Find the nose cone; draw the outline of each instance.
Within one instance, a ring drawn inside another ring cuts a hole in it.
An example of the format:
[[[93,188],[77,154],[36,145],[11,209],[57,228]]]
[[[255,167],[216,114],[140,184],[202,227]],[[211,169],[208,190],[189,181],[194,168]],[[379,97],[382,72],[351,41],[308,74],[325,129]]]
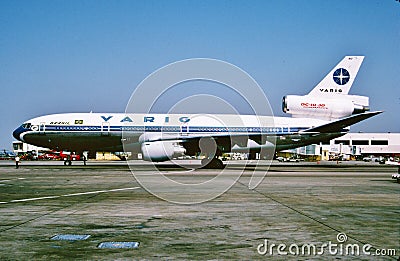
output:
[[[19,127],[15,130],[14,129],[13,134],[14,138],[20,141],[23,141],[21,137],[21,134],[27,130],[21,126]]]

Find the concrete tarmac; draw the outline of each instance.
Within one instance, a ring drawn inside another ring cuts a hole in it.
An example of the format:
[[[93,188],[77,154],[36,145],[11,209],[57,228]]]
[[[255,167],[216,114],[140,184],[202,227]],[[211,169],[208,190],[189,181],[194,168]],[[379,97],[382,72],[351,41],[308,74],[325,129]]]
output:
[[[242,260],[259,259],[282,260],[397,260],[400,254],[400,228],[399,224],[400,204],[400,186],[390,176],[398,170],[394,167],[370,163],[273,163],[262,183],[254,190],[247,189],[251,175],[262,176],[268,170],[268,166],[258,166],[254,173],[254,162],[243,170],[243,161],[228,166],[224,172],[223,179],[230,182],[239,171],[244,173],[227,192],[205,203],[184,205],[167,202],[156,197],[139,186],[125,162],[88,162],[86,167],[80,161],[71,166],[63,166],[62,162],[23,162],[17,170],[12,162],[0,162],[0,260],[40,259],[129,260],[179,259],[188,260]],[[190,184],[211,179],[219,174],[218,170],[196,170],[189,172],[171,164],[159,164],[158,168],[171,179]],[[140,242],[139,247],[134,249],[103,249],[98,247],[101,242]],[[138,161],[135,166],[135,175],[158,175],[148,164]],[[79,241],[51,240],[53,236],[61,234],[91,235],[88,239]],[[177,193],[181,196],[196,197],[189,191],[175,191],[171,188],[168,193]]]

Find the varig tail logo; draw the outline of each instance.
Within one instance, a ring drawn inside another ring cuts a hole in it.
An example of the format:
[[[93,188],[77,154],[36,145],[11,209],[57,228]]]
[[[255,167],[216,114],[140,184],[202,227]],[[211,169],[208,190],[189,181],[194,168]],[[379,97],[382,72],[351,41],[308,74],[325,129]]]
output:
[[[335,70],[333,74],[333,78],[334,82],[338,85],[344,85],[348,83],[350,79],[350,74],[347,70],[343,68],[338,68],[340,69]],[[340,88],[319,88],[320,92],[329,93],[341,93],[344,91]]]
[[[346,69],[342,68],[338,68],[333,74],[333,80],[339,85],[344,85],[350,80],[350,76],[349,72]]]

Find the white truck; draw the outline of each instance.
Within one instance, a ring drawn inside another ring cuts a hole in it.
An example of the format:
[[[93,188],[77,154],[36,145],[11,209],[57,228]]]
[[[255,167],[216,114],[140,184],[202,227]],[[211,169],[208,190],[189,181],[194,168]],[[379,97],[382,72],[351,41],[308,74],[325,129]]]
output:
[[[386,161],[385,164],[389,165],[393,165],[398,167],[398,169],[397,173],[392,174],[392,179],[396,179],[399,184],[400,182],[400,162],[393,161],[389,160],[390,161]]]

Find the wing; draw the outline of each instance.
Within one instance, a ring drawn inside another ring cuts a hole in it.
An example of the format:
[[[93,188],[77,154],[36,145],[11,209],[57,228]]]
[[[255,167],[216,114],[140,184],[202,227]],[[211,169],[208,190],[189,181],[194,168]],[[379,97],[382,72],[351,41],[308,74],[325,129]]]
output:
[[[366,112],[359,114],[357,114],[344,118],[322,125],[304,130],[299,133],[325,133],[342,132],[344,128],[374,116],[379,114],[383,112],[384,111],[376,111],[374,112]]]

